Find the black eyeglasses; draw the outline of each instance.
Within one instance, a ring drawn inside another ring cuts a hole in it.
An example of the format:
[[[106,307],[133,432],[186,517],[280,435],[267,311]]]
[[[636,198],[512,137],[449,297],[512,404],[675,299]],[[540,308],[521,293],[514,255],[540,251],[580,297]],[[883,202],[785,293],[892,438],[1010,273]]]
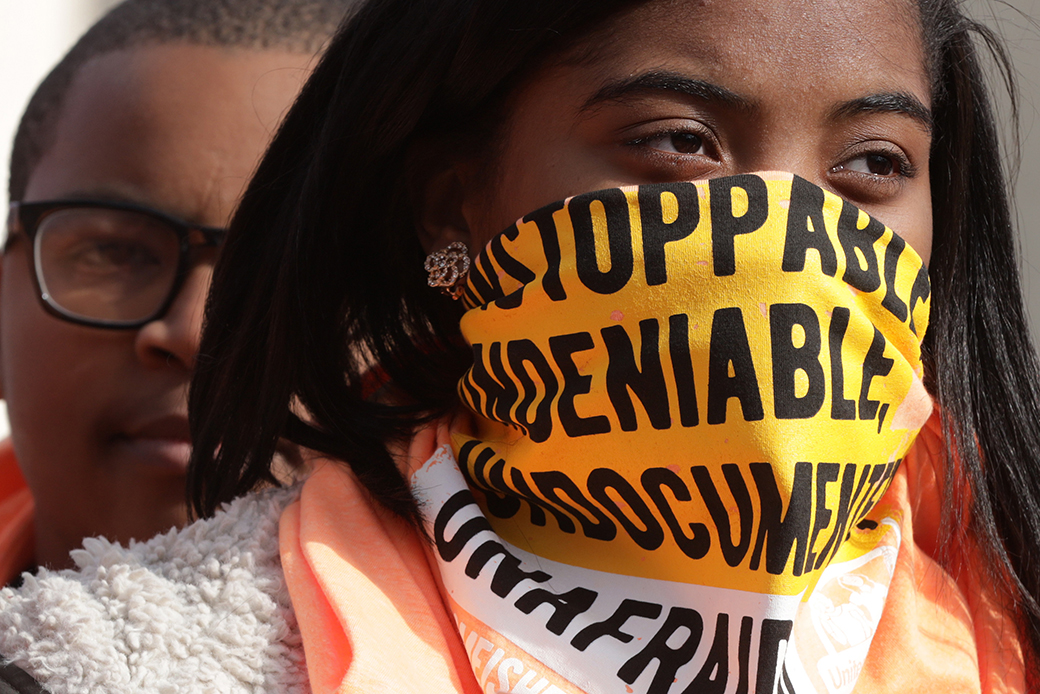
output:
[[[8,218],[8,234],[23,232],[30,242],[29,262],[43,307],[57,317],[74,323],[108,329],[134,329],[162,317],[175,299],[191,266],[191,248],[220,246],[226,236],[226,230],[195,225],[151,209],[134,204],[88,200],[55,200],[11,203]]]

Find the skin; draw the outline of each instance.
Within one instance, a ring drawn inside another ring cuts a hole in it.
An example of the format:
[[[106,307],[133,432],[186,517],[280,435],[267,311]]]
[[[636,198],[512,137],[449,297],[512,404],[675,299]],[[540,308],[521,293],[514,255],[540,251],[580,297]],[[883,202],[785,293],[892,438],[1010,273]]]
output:
[[[42,309],[30,275],[25,237],[15,237],[3,259],[0,280],[0,382],[8,407],[15,451],[36,503],[36,560],[52,569],[71,566],[67,552],[81,545],[84,536],[101,535],[113,540],[145,539],[186,521],[185,478],[190,448],[187,418],[187,388],[198,349],[204,302],[211,278],[215,252],[202,251],[168,314],[136,331],[115,331],[79,326],[56,319]],[[214,48],[178,44],[137,48],[102,55],[83,66],[69,90],[52,144],[30,176],[24,201],[78,197],[136,202],[201,225],[224,227],[274,129],[308,75],[311,56],[285,52]]]
[[[569,56],[535,73],[512,99],[491,168],[497,173],[488,184],[488,162],[464,161],[430,178],[422,222],[432,246],[440,247],[453,240],[466,240],[474,250],[522,215],[551,202],[580,193],[614,186],[706,178],[768,170],[793,172],[849,200],[898,231],[926,261],[930,255],[932,226],[928,162],[931,139],[928,115],[930,92],[915,10],[906,0],[706,0],[686,2],[661,1],[644,4],[612,21]]]

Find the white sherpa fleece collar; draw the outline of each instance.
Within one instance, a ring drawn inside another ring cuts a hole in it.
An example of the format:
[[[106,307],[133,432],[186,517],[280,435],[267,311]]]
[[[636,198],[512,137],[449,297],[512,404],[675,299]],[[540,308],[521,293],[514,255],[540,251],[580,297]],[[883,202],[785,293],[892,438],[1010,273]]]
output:
[[[0,654],[31,674],[53,694],[147,692],[174,694],[185,692],[253,693],[301,693],[310,692],[300,636],[281,569],[278,547],[278,523],[282,510],[298,496],[299,486],[247,495],[229,504],[214,516],[126,548],[101,538],[88,539],[72,556],[78,568],[55,573],[41,568],[37,576],[27,576],[21,588],[0,590]]]

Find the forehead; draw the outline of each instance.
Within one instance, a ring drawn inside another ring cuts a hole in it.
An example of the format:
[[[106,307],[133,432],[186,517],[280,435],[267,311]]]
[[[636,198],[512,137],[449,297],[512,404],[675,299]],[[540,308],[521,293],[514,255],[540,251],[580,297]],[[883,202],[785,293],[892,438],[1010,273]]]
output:
[[[722,59],[740,48],[750,57],[782,57],[815,60],[828,57],[854,62],[882,37],[889,35],[901,41],[916,39],[918,33],[917,8],[910,0],[719,0],[651,0],[617,16],[603,35],[615,41],[628,41],[639,38],[649,48],[663,41],[672,46],[680,45],[708,59]],[[839,41],[850,55],[836,55],[833,50]],[[898,53],[890,57],[896,65],[904,57]],[[883,53],[885,46],[876,46]]]
[[[129,199],[206,223],[224,224],[227,215],[278,122],[306,77],[309,57],[280,51],[261,51],[182,45],[146,46],[104,54],[86,63],[77,73],[67,93],[50,144],[29,178],[25,200],[86,196]]]
[[[793,102],[803,92],[891,91],[894,86],[921,92],[927,104],[928,91],[916,4],[909,0],[656,0],[619,15],[608,26],[589,37],[576,53],[587,57],[580,66],[604,78],[616,77],[620,72],[653,69],[695,69],[700,77],[722,82],[735,91],[789,97]]]

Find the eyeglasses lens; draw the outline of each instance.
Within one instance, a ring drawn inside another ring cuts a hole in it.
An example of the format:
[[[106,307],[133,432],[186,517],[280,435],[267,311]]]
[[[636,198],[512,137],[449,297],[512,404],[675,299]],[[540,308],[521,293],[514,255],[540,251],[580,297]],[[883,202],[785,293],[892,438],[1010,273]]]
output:
[[[36,269],[46,301],[61,312],[74,317],[118,323],[144,320],[155,314],[167,300],[176,282],[180,248],[178,233],[160,220],[132,211],[97,208],[69,208],[53,212],[40,221],[35,240]]]

